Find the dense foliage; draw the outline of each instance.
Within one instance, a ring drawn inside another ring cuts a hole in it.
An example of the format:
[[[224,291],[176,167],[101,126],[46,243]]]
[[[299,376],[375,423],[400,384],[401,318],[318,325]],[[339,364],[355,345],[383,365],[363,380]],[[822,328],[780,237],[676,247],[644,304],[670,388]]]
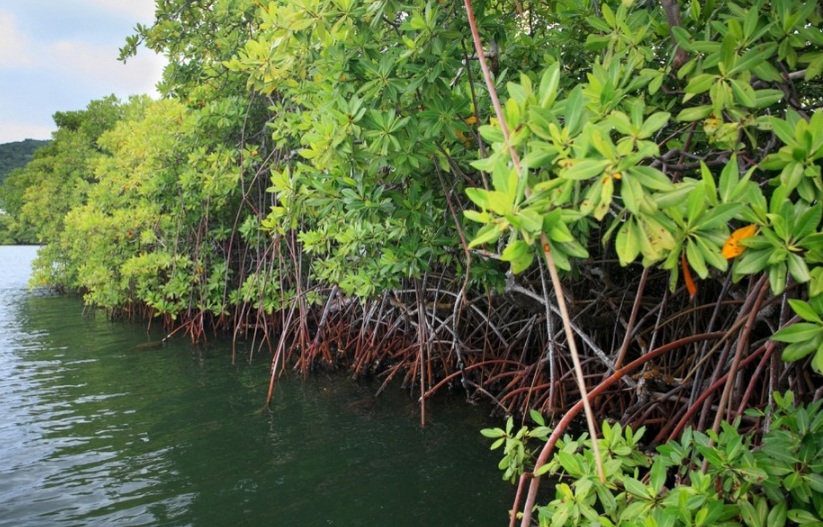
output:
[[[58,112],[53,116],[59,131],[54,133],[52,141],[35,152],[32,160],[23,168],[13,171],[0,188],[0,200],[4,209],[14,220],[9,229],[15,238],[31,243],[56,243],[45,249],[44,254],[58,252],[57,242],[63,234],[66,214],[73,208],[85,202],[88,189],[96,183],[92,168],[94,159],[103,154],[96,143],[100,135],[123,117],[123,109],[114,96],[90,103],[85,111]],[[62,288],[70,284],[56,279],[51,285]]]
[[[487,397],[504,413],[562,414],[578,396],[567,353],[571,334],[583,344],[582,362],[598,414],[646,428],[656,444],[677,438],[687,425],[719,434],[722,420],[733,422],[748,407],[765,408],[790,387],[799,399],[819,397],[823,355],[823,183],[820,163],[823,156],[823,14],[818,3],[797,0],[716,2],[580,2],[573,0],[456,3],[415,0],[210,0],[158,0],[155,24],[138,27],[122,52],[126,59],[144,45],[170,58],[161,87],[164,100],[94,101],[85,111],[58,114],[55,140],[3,186],[4,203],[18,224],[46,244],[37,265],[36,281],[84,293],[88,302],[117,314],[153,315],[199,339],[209,327],[252,336],[250,354],[265,344],[273,351],[273,377],[291,358],[301,370],[347,363],[357,374],[397,378],[420,389],[421,402],[444,385],[458,382],[470,397]],[[557,267],[565,282],[551,294]],[[471,36],[468,14],[475,18],[479,35]],[[562,298],[571,314],[555,305]]]
[[[590,438],[566,436],[557,442],[557,451],[553,459],[535,470],[540,474],[549,474],[558,480],[554,499],[538,509],[539,525],[549,527],[590,525],[636,527],[679,526],[711,526],[782,527],[786,525],[819,525],[823,520],[823,400],[807,406],[796,406],[792,392],[777,394],[769,428],[759,445],[754,442],[754,434],[740,434],[740,420],[733,424],[724,422],[720,431],[701,432],[687,429],[680,440],[673,440],[657,447],[654,457],[646,454],[640,445],[645,429],[634,430],[603,422],[600,449],[606,453],[607,481],[600,481],[595,470]],[[546,428],[542,426],[513,433],[513,425],[510,419],[506,429],[484,429],[483,434],[497,439],[493,448],[507,444],[506,455],[500,465],[523,471],[523,461],[509,452],[524,450],[527,437],[543,437]],[[766,414],[752,411],[747,418],[764,419]]]

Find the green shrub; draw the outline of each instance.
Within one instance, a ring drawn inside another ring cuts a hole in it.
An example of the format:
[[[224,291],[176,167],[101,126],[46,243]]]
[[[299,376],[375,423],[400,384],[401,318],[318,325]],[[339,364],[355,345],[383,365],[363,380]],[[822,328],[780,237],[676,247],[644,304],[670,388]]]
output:
[[[723,424],[719,432],[686,430],[679,441],[670,441],[658,447],[653,455],[644,454],[640,441],[644,431],[604,423],[599,443],[604,459],[606,482],[599,481],[591,449],[591,441],[586,434],[576,439],[566,436],[557,442],[555,453],[549,462],[536,470],[535,475],[547,475],[557,480],[555,499],[537,508],[540,527],[583,526],[666,527],[718,525],[756,527],[781,527],[785,525],[823,526],[823,414],[820,401],[807,405],[795,406],[792,391],[782,396],[776,394],[773,413],[749,412],[759,423],[772,422],[757,444],[756,430],[740,433],[740,422]],[[492,449],[505,445],[503,462],[504,479],[514,480],[530,464],[528,438],[545,438],[549,432],[540,419],[535,430],[524,426],[514,435],[511,418],[505,429],[485,429],[482,435],[498,438]]]

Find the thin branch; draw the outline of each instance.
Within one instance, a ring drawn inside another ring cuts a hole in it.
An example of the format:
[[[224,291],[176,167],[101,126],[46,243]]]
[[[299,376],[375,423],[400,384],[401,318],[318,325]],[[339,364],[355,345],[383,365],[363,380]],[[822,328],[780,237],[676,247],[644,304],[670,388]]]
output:
[[[551,251],[550,243],[545,233],[541,233],[541,245],[543,253],[551,278],[562,320],[574,366],[578,386],[586,416],[588,428],[593,441],[593,451],[600,481],[606,483],[605,473],[597,439],[598,435],[592,410],[590,405],[584,376],[571,325],[556,266]],[[519,157],[511,141],[509,131],[483,51],[483,48],[471,5],[471,0],[464,0],[471,32],[480,64],[506,144],[510,153],[515,170],[520,178],[526,177],[522,169]],[[529,527],[529,520],[525,515],[521,526]],[[527,186],[527,198],[530,192]]]

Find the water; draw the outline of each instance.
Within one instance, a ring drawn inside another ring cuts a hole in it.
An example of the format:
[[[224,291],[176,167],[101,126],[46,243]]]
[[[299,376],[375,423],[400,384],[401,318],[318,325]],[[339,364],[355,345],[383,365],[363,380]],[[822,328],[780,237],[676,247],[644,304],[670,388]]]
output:
[[[375,388],[356,384],[344,376],[317,375],[305,382],[287,378],[278,385],[271,411],[261,411],[267,388],[268,361],[231,365],[229,342],[211,341],[205,346],[195,346],[180,338],[161,348],[148,349],[140,344],[159,341],[161,334],[138,324],[111,323],[103,314],[84,313],[81,300],[24,289],[35,247],[0,247],[0,494],[0,526],[87,526],[91,525],[212,526],[243,525],[292,526],[504,526],[513,494],[496,469],[498,456],[477,431],[490,424],[484,410],[463,404],[460,398],[434,400],[427,408],[428,428],[420,429],[416,403],[405,393],[391,388],[377,400],[368,398]]]

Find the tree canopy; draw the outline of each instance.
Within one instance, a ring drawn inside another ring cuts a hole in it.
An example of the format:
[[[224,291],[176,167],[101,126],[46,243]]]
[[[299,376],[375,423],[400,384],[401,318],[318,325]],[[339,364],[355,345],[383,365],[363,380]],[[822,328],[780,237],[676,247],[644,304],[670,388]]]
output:
[[[158,0],[155,24],[138,27],[121,52],[124,60],[145,46],[169,57],[159,100],[93,101],[86,110],[57,114],[55,140],[3,185],[4,208],[45,245],[37,264],[36,283],[83,292],[88,302],[116,314],[153,316],[197,339],[212,329],[250,337],[249,355],[266,346],[273,355],[272,380],[289,363],[301,370],[346,365],[357,375],[401,380],[419,391],[424,420],[426,398],[445,386],[458,385],[472,398],[488,399],[504,413],[561,415],[582,392],[572,374],[599,394],[592,404],[597,415],[648,428],[656,443],[678,435],[687,424],[717,433],[722,419],[734,420],[750,407],[764,407],[788,387],[802,400],[819,396],[823,357],[823,180],[820,173],[823,154],[823,15],[819,3],[796,0],[714,2],[552,1],[320,0]]]
[[[590,385],[621,371],[618,390],[597,404],[596,412],[630,422],[655,422],[658,441],[688,421],[705,429],[713,414],[731,418],[748,405],[764,406],[778,388],[793,387],[801,398],[818,390],[823,361],[822,110],[823,39],[821,6],[800,0],[714,2],[486,1],[466,2],[375,0],[158,0],[155,24],[138,27],[121,52],[125,60],[144,45],[169,57],[159,100],[95,101],[84,111],[57,114],[55,140],[3,186],[7,210],[46,245],[37,264],[36,282],[83,292],[88,302],[117,314],[154,316],[198,339],[209,329],[226,329],[272,351],[275,372],[290,360],[302,370],[345,363],[357,374],[403,379],[427,397],[446,384],[459,382],[471,397],[487,398],[504,412],[560,412],[577,389],[566,350],[576,340]],[[805,361],[809,369],[771,359],[780,354],[789,361]]]

